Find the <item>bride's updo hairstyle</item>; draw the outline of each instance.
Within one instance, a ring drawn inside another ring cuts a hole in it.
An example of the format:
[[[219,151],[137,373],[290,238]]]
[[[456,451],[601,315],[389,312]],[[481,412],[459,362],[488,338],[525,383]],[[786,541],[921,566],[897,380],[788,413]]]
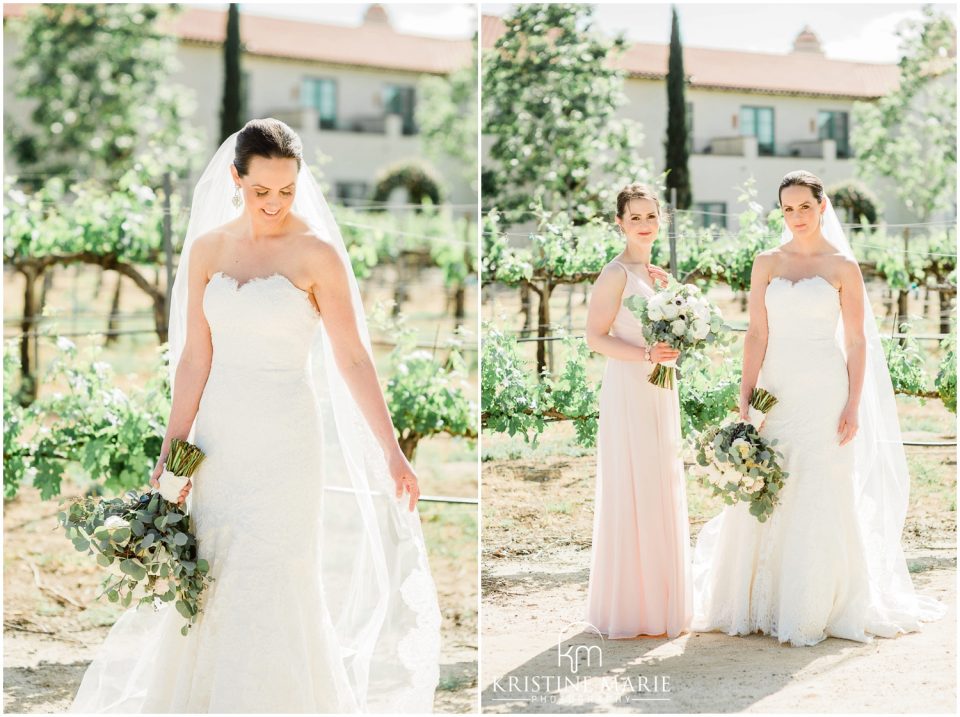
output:
[[[781,181],[778,192],[778,199],[782,204],[782,190],[787,187],[792,186],[802,186],[810,189],[816,201],[819,203],[823,200],[825,194],[822,180],[810,172],[805,170],[796,170],[785,175]]]
[[[630,200],[635,199],[644,199],[651,200],[656,204],[658,215],[662,221],[664,217],[664,211],[661,206],[659,197],[655,190],[648,185],[640,183],[634,183],[625,186],[620,190],[617,196],[617,216],[623,218],[625,211]]]
[[[295,159],[299,170],[302,164],[302,144],[298,135],[285,123],[273,118],[249,120],[237,136],[234,163],[240,176],[247,176],[251,159],[256,156],[281,159],[288,158]]]

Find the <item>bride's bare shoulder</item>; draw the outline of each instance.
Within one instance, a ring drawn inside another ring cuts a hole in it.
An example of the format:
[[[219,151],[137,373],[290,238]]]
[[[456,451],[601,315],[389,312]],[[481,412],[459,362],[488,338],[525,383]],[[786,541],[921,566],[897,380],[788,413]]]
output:
[[[754,267],[761,269],[772,269],[783,256],[783,250],[779,247],[775,247],[761,252],[756,255],[754,259]]]
[[[328,275],[332,271],[342,271],[344,262],[337,249],[331,242],[311,228],[307,228],[298,235],[297,248],[297,253],[310,268],[310,272],[320,278]]]
[[[211,272],[211,268],[216,262],[217,258],[221,255],[224,245],[229,239],[232,234],[229,223],[210,230],[200,235],[194,240],[190,250],[190,256],[191,264],[196,267],[202,267],[205,274],[209,276]]]

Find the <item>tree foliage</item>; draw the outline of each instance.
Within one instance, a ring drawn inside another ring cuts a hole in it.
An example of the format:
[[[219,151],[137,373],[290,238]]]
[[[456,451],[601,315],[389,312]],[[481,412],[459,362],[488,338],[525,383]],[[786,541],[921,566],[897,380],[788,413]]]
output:
[[[956,29],[951,18],[925,5],[921,22],[908,22],[899,32],[904,53],[899,63],[900,79],[898,88],[873,103],[857,103],[854,108],[854,122],[858,128],[851,138],[857,159],[857,170],[866,177],[885,177],[892,180],[896,194],[921,221],[926,221],[935,211],[951,207],[956,195],[957,91],[956,62]]]
[[[478,109],[477,86],[477,62],[471,62],[465,67],[455,71],[446,77],[426,76],[420,80],[418,88],[419,101],[416,108],[416,122],[427,153],[437,158],[444,155],[452,158],[461,166],[463,176],[476,190],[477,172],[477,115]],[[476,34],[473,40],[474,51],[477,43]]]
[[[31,100],[30,126],[20,126],[9,115],[6,119],[7,138],[20,169],[46,175],[78,175],[115,181],[130,168],[138,155],[149,154],[161,160],[165,168],[184,174],[200,145],[187,120],[191,110],[189,90],[170,81],[174,68],[175,38],[159,28],[177,6],[134,4],[44,4],[32,6],[25,16],[9,25],[17,37],[20,51],[14,62],[13,88],[19,98]]]
[[[242,107],[242,94],[241,87],[242,83],[241,62],[242,47],[240,34],[239,11],[236,3],[230,3],[228,9],[226,31],[226,39],[224,45],[224,76],[223,99],[220,115],[220,143],[229,136],[243,127]]]
[[[666,168],[668,172],[665,180],[668,192],[672,189],[676,190],[676,209],[689,209],[692,199],[688,166],[689,156],[689,146],[685,93],[686,78],[684,73],[683,48],[680,37],[679,19],[676,8],[673,6],[668,63],[668,73],[666,78],[668,109],[666,147]]]
[[[507,30],[483,57],[483,131],[493,139],[484,195],[485,209],[498,208],[507,226],[525,220],[534,205],[568,212],[578,225],[597,215],[610,216],[618,186],[631,181],[648,181],[653,172],[649,160],[640,159],[641,130],[636,123],[615,117],[617,109],[624,103],[623,72],[611,66],[611,59],[627,45],[622,36],[610,41],[592,30],[592,6],[576,4],[520,4],[503,20]]]

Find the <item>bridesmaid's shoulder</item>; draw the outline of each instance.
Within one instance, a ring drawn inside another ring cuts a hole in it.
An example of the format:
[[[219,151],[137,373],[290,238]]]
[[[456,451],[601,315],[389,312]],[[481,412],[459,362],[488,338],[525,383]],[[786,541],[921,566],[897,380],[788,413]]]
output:
[[[604,265],[597,277],[595,284],[601,283],[612,285],[625,285],[627,277],[626,268],[615,259]]]

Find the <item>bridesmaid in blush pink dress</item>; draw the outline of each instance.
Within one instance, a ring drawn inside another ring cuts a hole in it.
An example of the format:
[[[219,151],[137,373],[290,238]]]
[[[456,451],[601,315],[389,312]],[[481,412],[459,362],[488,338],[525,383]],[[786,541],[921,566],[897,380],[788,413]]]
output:
[[[665,344],[645,345],[640,321],[621,303],[631,295],[653,296],[653,280],[665,283],[666,273],[650,264],[651,248],[660,226],[660,204],[655,192],[646,185],[626,186],[618,195],[616,220],[626,240],[625,250],[602,270],[592,290],[586,331],[588,347],[608,357],[600,391],[595,513],[586,620],[609,638],[627,638],[643,635],[675,637],[689,630],[692,614],[692,589],[687,508],[681,447],[678,391],[649,384],[648,377],[656,363],[675,359],[679,353]]]

